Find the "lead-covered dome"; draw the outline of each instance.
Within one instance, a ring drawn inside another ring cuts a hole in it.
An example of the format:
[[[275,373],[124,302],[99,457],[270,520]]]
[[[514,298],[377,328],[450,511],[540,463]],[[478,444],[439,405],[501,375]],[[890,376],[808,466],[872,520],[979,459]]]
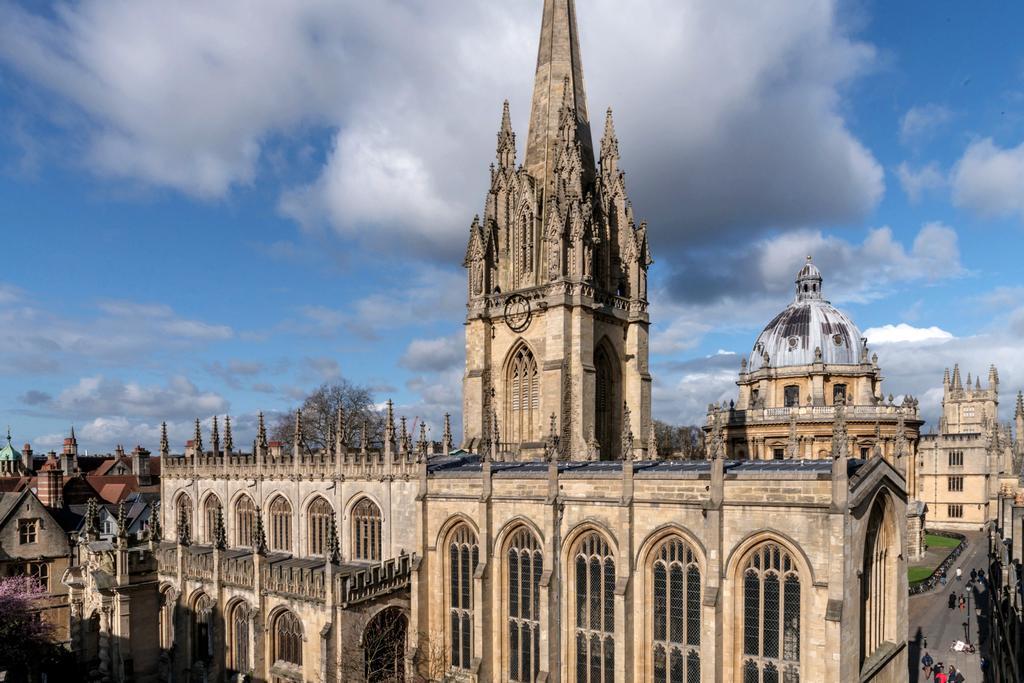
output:
[[[831,305],[822,295],[822,276],[809,255],[796,280],[796,299],[766,326],[755,342],[748,365],[750,372],[766,367],[789,367],[809,365],[819,360],[827,364],[859,365],[862,342],[860,331],[848,316]],[[818,348],[821,355],[820,359],[816,357]]]

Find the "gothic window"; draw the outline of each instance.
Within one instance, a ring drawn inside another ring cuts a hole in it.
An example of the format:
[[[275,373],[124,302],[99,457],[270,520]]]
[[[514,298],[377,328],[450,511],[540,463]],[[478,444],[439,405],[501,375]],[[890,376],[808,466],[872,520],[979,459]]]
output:
[[[895,624],[892,615],[897,607],[895,593],[897,589],[897,557],[899,550],[895,530],[884,499],[880,499],[875,502],[869,519],[864,548],[864,565],[861,575],[861,614],[862,628],[861,665],[885,643],[897,643],[894,631]]]
[[[251,669],[249,662],[249,611],[247,605],[243,602],[237,602],[231,609],[228,624],[230,630],[229,649],[229,663],[228,667],[232,672],[245,673]]]
[[[379,561],[381,557],[381,543],[382,517],[380,509],[370,498],[363,498],[352,508],[352,527],[353,559],[369,561]]]
[[[185,494],[181,494],[178,499],[176,510],[175,525],[180,534],[180,526],[183,520],[187,523],[190,530],[190,534],[195,532],[193,521],[193,505],[190,497]]]
[[[405,656],[408,625],[407,617],[399,608],[391,607],[378,612],[367,625],[364,631],[362,640],[363,644],[365,670],[364,678],[367,683],[405,683]]]
[[[269,508],[270,528],[270,546],[272,550],[291,552],[292,509],[290,503],[282,496],[277,496],[272,502]]]
[[[507,554],[508,567],[507,578],[508,654],[508,680],[517,683],[533,683],[538,678],[540,659],[539,639],[540,633],[540,579],[543,568],[542,554],[538,540],[528,528],[520,528],[511,538]]]
[[[235,537],[235,545],[240,546],[252,546],[256,520],[256,508],[252,499],[248,495],[243,495],[235,503],[234,525]]]
[[[506,420],[508,441],[514,443],[537,440],[537,431],[540,425],[540,399],[539,374],[536,360],[526,345],[522,344],[515,352],[509,364],[506,383],[506,402],[508,415]]]
[[[598,442],[602,459],[614,458],[620,449],[618,446],[621,442],[617,433],[617,420],[620,403],[617,376],[607,350],[601,345],[594,352],[595,380],[595,420],[594,435]]]
[[[160,609],[158,618],[159,640],[160,648],[168,650],[174,645],[174,615],[175,605],[174,594],[171,589],[161,590],[160,599]]]
[[[212,658],[214,637],[213,630],[214,625],[213,614],[214,602],[207,594],[201,594],[195,601],[193,609],[193,661],[209,662]]]
[[[615,627],[614,618],[615,562],[608,545],[600,534],[592,532],[585,535],[577,545],[573,557],[574,589],[574,627],[576,683],[613,683],[615,666],[614,655],[614,639]]]
[[[701,575],[692,547],[680,539],[673,538],[662,545],[653,564],[652,589],[653,608],[649,611],[653,619],[653,639],[654,683],[700,683]]]
[[[799,386],[794,385],[784,386],[784,407],[799,407]]]
[[[308,554],[316,556],[326,556],[328,547],[328,539],[330,532],[330,524],[333,510],[327,500],[322,497],[318,497],[308,506],[307,515],[308,549]]]
[[[205,500],[203,506],[204,510],[205,532],[205,539],[207,543],[213,544],[215,541],[215,530],[217,522],[217,516],[221,509],[221,505],[219,500],[216,495],[211,494]]]
[[[517,276],[516,285],[520,287],[528,285],[534,269],[533,258],[534,245],[533,240],[533,221],[529,212],[524,209],[519,222],[519,234],[516,247],[516,264]]]
[[[835,384],[833,387],[833,404],[838,404],[846,402],[847,392],[847,388],[846,384]]]
[[[453,668],[466,670],[470,668],[473,655],[473,622],[474,616],[473,593],[473,580],[479,553],[476,536],[466,524],[460,524],[452,531],[448,545],[449,558],[448,571],[449,575],[450,663]]]
[[[301,621],[291,612],[286,610],[281,612],[274,621],[273,638],[273,650],[275,663],[281,663],[302,666],[302,647],[303,635]]]
[[[758,546],[750,553],[743,567],[741,630],[744,683],[799,683],[800,669],[800,621],[801,585],[796,563],[788,552],[777,544],[769,542]]]

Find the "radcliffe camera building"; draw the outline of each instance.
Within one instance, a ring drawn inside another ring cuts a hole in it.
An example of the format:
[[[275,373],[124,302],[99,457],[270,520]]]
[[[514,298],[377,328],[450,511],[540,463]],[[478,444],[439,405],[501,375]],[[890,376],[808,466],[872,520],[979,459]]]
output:
[[[417,433],[387,404],[382,442],[376,443],[339,411],[324,448],[309,449],[301,413],[296,414],[289,446],[269,440],[261,415],[252,447],[237,447],[229,418],[196,429],[184,448],[173,448],[164,430],[159,449],[160,509],[131,544],[123,511],[110,538],[99,533],[96,510],[78,532],[79,560],[61,580],[77,610],[70,627],[72,647],[106,681],[406,681],[630,683],[767,683],[905,681],[908,669],[907,562],[937,501],[929,496],[950,448],[968,449],[976,429],[986,469],[1007,461],[993,397],[950,380],[941,434],[922,437],[919,405],[912,396],[897,401],[883,391],[881,366],[852,320],[825,300],[825,278],[809,257],[797,274],[794,301],[766,326],[740,369],[736,400],[708,408],[705,460],[658,459],[652,421],[647,272],[653,262],[645,224],[635,222],[619,163],[619,148],[610,110],[597,146],[588,111],[574,0],[545,0],[529,126],[521,165],[507,102],[498,123],[497,154],[481,214],[470,222],[466,255],[467,303],[462,442],[455,444],[447,417],[436,445],[421,422]],[[1024,498],[1011,471],[1000,471],[994,505],[991,479],[977,486],[990,512],[1024,514]],[[1018,399],[1018,458],[1024,407]]]

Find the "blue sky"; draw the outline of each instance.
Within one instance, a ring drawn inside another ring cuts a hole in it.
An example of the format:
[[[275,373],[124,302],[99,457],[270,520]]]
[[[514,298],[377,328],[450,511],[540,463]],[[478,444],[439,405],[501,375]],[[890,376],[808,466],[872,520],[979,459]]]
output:
[[[105,451],[117,443],[155,446],[159,422],[167,419],[176,442],[188,438],[190,419],[231,412],[244,444],[257,410],[284,411],[311,388],[342,376],[394,399],[403,413],[437,424],[444,411],[459,414],[465,284],[460,262],[472,215],[481,210],[503,98],[509,98],[522,153],[540,13],[540,0],[400,2],[136,2],[0,3],[0,324],[0,415],[18,441],[50,449],[73,422],[85,447]],[[956,362],[975,374],[999,365],[1006,420],[1024,376],[1020,339],[1024,331],[1024,54],[1017,32],[1024,9],[1012,3],[977,5],[810,1],[765,3],[635,0],[624,17],[620,1],[580,2],[580,26],[591,119],[612,106],[635,214],[650,223],[652,250],[652,340],[656,417],[676,422],[698,421],[707,404],[733,395],[735,373],[761,327],[790,300],[793,277],[808,252],[824,270],[826,295],[852,315],[880,356],[890,393],[919,395],[927,417],[935,416],[943,368]]]

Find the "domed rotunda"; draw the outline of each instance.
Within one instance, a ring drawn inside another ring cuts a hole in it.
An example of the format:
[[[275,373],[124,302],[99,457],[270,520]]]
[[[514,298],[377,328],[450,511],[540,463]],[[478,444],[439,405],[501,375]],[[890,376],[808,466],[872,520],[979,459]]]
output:
[[[898,405],[882,389],[883,376],[876,355],[870,353],[866,340],[850,317],[829,303],[824,296],[822,273],[809,256],[797,274],[794,300],[768,323],[756,339],[749,360],[743,357],[737,384],[739,388],[738,398],[725,405],[710,405],[705,430],[709,454],[736,459],[822,459],[831,457],[833,428],[837,406],[842,406],[849,436],[850,456],[868,458],[879,454],[902,472],[907,472],[916,451],[921,423],[916,401],[907,395]]]

